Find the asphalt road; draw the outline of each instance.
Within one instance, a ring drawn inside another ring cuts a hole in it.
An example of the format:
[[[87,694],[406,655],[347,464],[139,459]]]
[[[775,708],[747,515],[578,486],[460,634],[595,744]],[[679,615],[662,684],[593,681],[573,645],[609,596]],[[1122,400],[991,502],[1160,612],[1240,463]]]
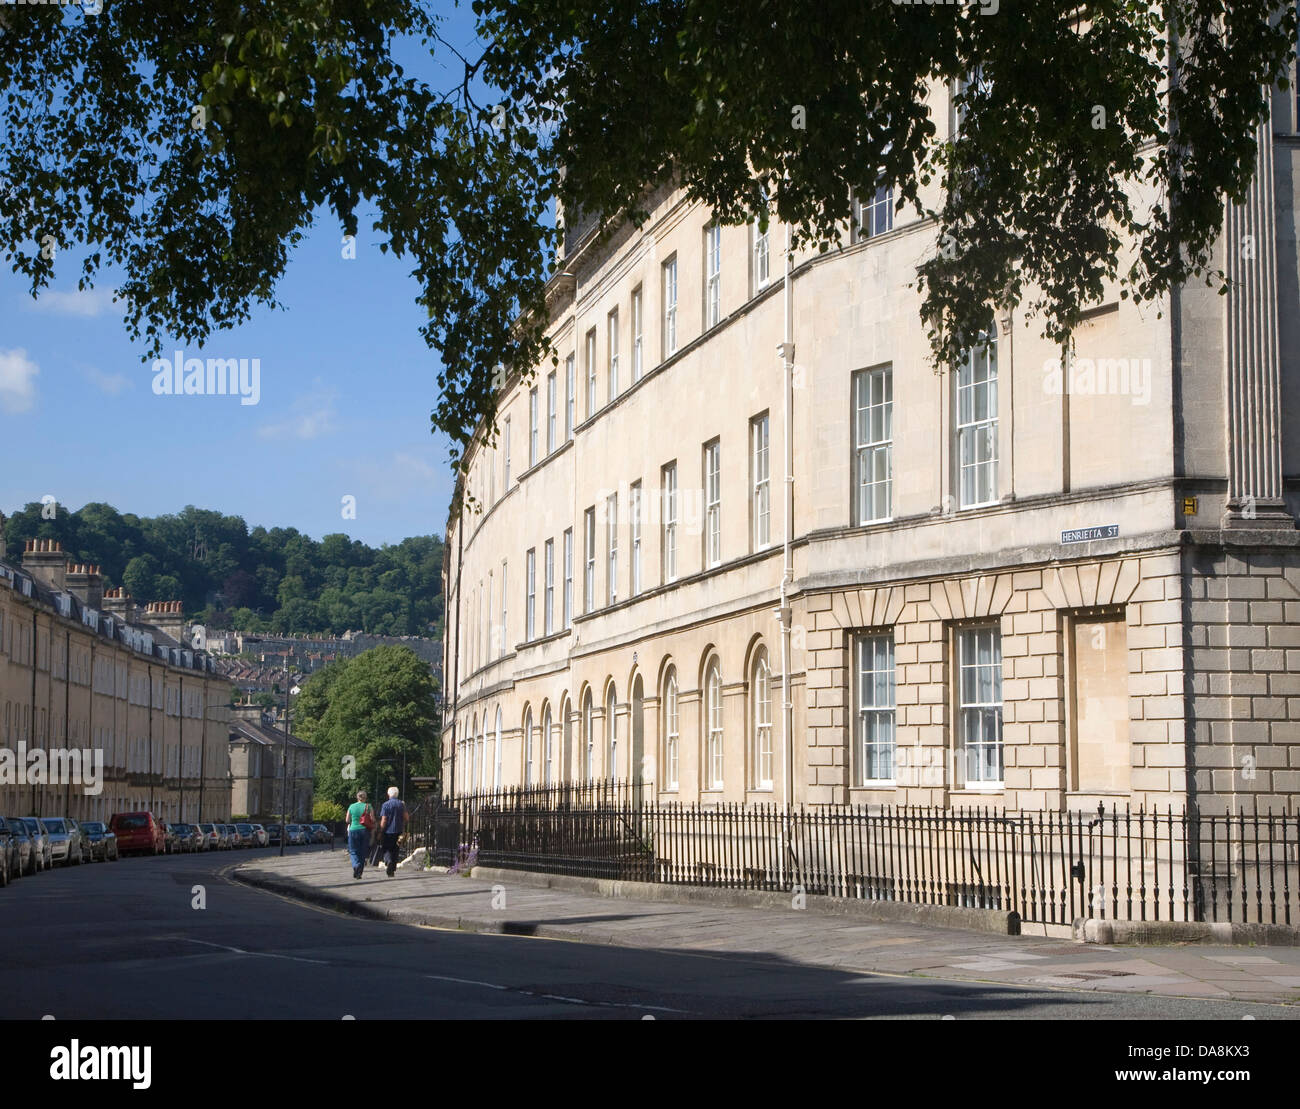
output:
[[[1288,1018],[1300,1016],[1295,1007],[1036,988],[870,974],[700,952],[644,950],[521,937],[469,934],[355,919],[305,906],[229,881],[221,871],[265,850],[135,859],[53,871],[0,889],[0,971],[7,1018],[69,1020],[115,1018],[403,1019],[546,1018],[772,1018],[829,1017],[940,1019],[1197,1019]]]

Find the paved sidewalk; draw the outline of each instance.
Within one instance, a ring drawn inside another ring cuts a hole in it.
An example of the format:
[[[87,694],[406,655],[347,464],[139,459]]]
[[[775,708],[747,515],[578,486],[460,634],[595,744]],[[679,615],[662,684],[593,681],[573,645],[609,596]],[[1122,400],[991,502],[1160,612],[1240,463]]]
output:
[[[347,912],[404,923],[638,947],[776,959],[864,971],[1042,987],[1291,1004],[1300,1019],[1300,948],[1183,946],[1111,947],[1040,938],[999,936],[907,923],[877,923],[807,911],[740,908],[596,897],[506,881],[495,883],[434,872],[401,869],[391,880],[380,870],[367,870],[362,880],[353,881],[346,853],[315,853],[245,862],[230,873],[235,879],[294,898]]]

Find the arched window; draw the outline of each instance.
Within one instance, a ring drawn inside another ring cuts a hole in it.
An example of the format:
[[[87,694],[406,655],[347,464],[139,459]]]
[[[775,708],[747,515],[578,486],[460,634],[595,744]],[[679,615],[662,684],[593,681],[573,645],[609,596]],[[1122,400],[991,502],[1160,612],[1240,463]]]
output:
[[[606,704],[607,767],[606,777],[612,780],[616,779],[618,775],[618,747],[616,690],[611,683],[608,694]]]
[[[707,789],[718,790],[723,787],[723,735],[722,712],[722,686],[718,662],[715,657],[708,665],[705,682],[706,772]]]
[[[679,732],[678,687],[675,669],[670,668],[666,676],[663,699],[664,771],[664,783],[666,789],[677,789],[679,781]]]
[[[773,786],[773,769],[771,673],[766,650],[761,647],[755,654],[751,684],[752,760],[755,788],[769,791]]]
[[[524,786],[531,786],[533,782],[533,740],[532,711],[530,707],[525,710],[523,722],[524,768]]]
[[[469,793],[478,793],[478,783],[477,764],[474,760],[474,752],[477,748],[478,740],[478,715],[476,714],[469,724],[469,734],[465,739],[465,770],[469,771],[465,778],[465,789]]]
[[[502,747],[502,712],[498,705],[495,720],[494,765],[493,782],[493,789],[500,789],[502,784],[502,770],[503,766]]]
[[[541,729],[542,758],[544,779],[543,784],[549,787],[553,780],[553,757],[551,715],[549,704],[543,707]]]
[[[591,780],[593,776],[593,760],[594,748],[592,695],[589,687],[585,693],[583,702],[581,724],[582,733],[581,740],[582,744],[583,774],[584,779]]]

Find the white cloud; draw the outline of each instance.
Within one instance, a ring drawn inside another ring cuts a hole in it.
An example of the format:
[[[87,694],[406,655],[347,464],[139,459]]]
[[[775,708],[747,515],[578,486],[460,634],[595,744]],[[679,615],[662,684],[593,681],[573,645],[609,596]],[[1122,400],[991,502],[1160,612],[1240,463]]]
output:
[[[130,386],[130,381],[124,374],[108,374],[96,368],[90,367],[85,370],[85,375],[88,380],[103,393],[113,396],[118,395]]]
[[[97,316],[113,304],[113,291],[105,289],[89,289],[68,291],[50,290],[42,291],[35,303],[36,308],[50,311],[56,314],[88,318]]]
[[[282,422],[263,426],[258,433],[262,438],[271,439],[295,438],[302,440],[311,440],[333,432],[336,427],[338,389],[324,385],[320,379],[315,379],[312,390],[292,402],[290,417]]]
[[[0,408],[11,413],[19,413],[27,411],[34,407],[36,398],[35,379],[40,373],[38,366],[28,358],[25,349],[18,348],[9,350],[0,349]]]

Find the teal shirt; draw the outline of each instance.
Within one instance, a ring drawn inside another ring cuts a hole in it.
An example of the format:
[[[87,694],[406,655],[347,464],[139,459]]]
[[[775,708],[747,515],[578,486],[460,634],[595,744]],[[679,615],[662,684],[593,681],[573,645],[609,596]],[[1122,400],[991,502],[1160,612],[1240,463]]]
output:
[[[365,830],[364,826],[361,822],[361,816],[370,807],[368,803],[357,801],[348,807],[349,831],[358,830]]]

